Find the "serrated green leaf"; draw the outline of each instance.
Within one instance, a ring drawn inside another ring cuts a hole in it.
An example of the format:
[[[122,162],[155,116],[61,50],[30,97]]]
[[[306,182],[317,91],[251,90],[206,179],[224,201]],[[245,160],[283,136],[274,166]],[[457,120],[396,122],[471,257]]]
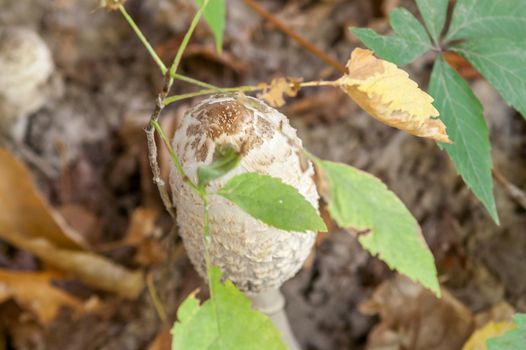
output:
[[[416,220],[397,196],[392,192],[388,190],[384,183],[370,174],[344,164],[316,159],[315,161],[328,183],[330,193],[324,194],[329,204],[328,210],[332,218],[343,228],[351,227],[358,230],[370,230],[366,233],[359,235],[358,240],[372,255],[376,255],[390,267],[418,282],[439,296],[440,291],[434,259],[421,234],[420,228]]]
[[[215,41],[217,51],[221,53],[223,42],[223,36],[225,28],[226,18],[226,9],[225,0],[209,0],[204,12],[203,16],[205,20],[211,29],[213,33]],[[202,6],[205,0],[195,0],[198,6]]]
[[[491,148],[487,126],[483,114],[483,107],[462,77],[445,62],[440,56],[435,63],[431,76],[429,92],[435,100],[435,105],[440,113],[440,118],[446,126],[448,135],[454,144],[438,144],[441,148],[446,150],[457,170],[467,185],[482,202],[496,223],[499,222],[493,193]]]
[[[458,0],[454,8],[451,23],[446,38],[447,41],[457,40],[461,39],[494,38],[498,37],[516,40],[523,40],[526,35],[526,1],[522,0]]]
[[[507,103],[516,108],[526,119],[526,28],[524,40],[516,43],[506,39],[484,39],[470,40],[453,48],[468,60],[499,92]]]
[[[221,272],[217,267],[212,267],[210,272],[212,297],[201,305],[193,294],[186,298],[179,308],[177,315],[178,320],[174,325],[173,329],[172,350],[206,349],[223,350],[265,350],[270,349],[287,350],[278,331],[267,316],[252,309],[250,300],[233,285],[231,281],[226,281],[223,285],[220,280]]]
[[[435,43],[438,43],[441,34],[443,30],[446,18],[449,0],[416,0],[417,5],[420,12],[428,30],[431,36]]]
[[[304,232],[309,231],[326,231],[327,229],[324,222],[319,215],[314,207],[293,187],[282,182],[280,179],[265,175],[254,173],[243,173],[230,179],[217,193],[236,204],[245,211],[252,216],[271,226],[288,231]]]
[[[387,36],[383,36],[368,28],[350,28],[351,32],[359,38],[366,46],[374,51],[377,56],[399,65],[406,65],[430,49],[432,45],[424,27],[410,12],[404,9],[396,9],[390,12],[390,23],[395,33],[394,35]]]
[[[240,154],[233,148],[229,146],[223,149],[218,146],[214,153],[214,161],[210,165],[198,168],[197,172],[198,178],[198,186],[202,188],[208,185],[212,181],[217,179],[221,177],[233,169],[239,164],[240,158]]]
[[[526,314],[516,314],[514,317],[514,321],[517,327],[517,328],[507,332],[501,336],[497,337],[491,338],[487,341],[488,350],[522,350],[526,349]]]

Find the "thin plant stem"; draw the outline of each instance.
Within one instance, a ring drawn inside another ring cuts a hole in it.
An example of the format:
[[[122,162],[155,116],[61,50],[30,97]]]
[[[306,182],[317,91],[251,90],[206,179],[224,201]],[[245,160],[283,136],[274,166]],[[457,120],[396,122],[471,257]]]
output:
[[[218,89],[206,89],[195,92],[185,94],[169,96],[164,100],[165,106],[178,101],[190,98],[195,97],[206,95],[218,92]],[[226,93],[231,92],[248,92],[261,91],[269,87],[266,85],[264,86],[244,86],[229,88],[221,88],[220,92]],[[337,82],[333,81],[312,81],[310,82],[299,83],[300,87],[329,86],[335,86]]]
[[[123,5],[119,5],[119,9],[121,13],[130,26],[136,34],[139,39],[143,44],[155,62],[159,67],[163,75],[167,73],[167,68],[155,51],[140,29],[137,25],[133,19],[126,10]]]
[[[209,204],[207,194],[204,190],[200,192],[201,199],[203,202],[203,234],[204,252],[204,256],[205,266],[207,271],[207,275],[211,297],[213,297],[212,281],[211,274],[211,264],[209,250],[210,237],[209,226]]]
[[[212,89],[218,91],[222,91],[222,89],[218,87],[208,83],[200,81],[196,79],[189,77],[176,73],[175,73],[173,77],[175,79],[187,82],[192,84],[198,86],[202,87],[206,89]]]
[[[207,5],[209,0],[204,0],[204,2],[194,17],[191,23],[189,28],[186,33],[179,47],[173,62],[170,68],[170,76],[174,77],[176,73],[184,52],[195,29]]]
[[[199,195],[200,195],[199,189],[197,185],[195,185],[185,173],[181,163],[171,145],[167,137],[162,128],[157,120],[152,121],[153,126],[160,136],[168,151],[177,171],[185,183],[187,183],[191,189]]]

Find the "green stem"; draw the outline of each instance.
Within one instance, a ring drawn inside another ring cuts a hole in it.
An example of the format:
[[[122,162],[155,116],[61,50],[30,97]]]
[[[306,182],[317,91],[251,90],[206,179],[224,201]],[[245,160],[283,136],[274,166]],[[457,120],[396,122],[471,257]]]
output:
[[[201,194],[197,185],[195,185],[185,173],[181,163],[171,145],[167,137],[162,128],[157,120],[152,120],[151,123],[152,125],[159,134],[168,151],[175,166],[179,174],[185,183],[186,182],[195,193],[201,196]]]
[[[204,0],[203,6],[200,8],[194,17],[187,32],[186,33],[180,46],[177,52],[173,62],[170,68],[170,76],[175,77],[176,73],[184,52],[195,29],[203,13],[205,8],[207,5],[209,0]]]
[[[200,81],[196,79],[192,78],[176,73],[175,73],[173,77],[174,78],[178,80],[184,81],[204,88],[207,89],[218,91],[222,91],[222,89],[218,87],[208,83]]]
[[[123,5],[119,5],[119,9],[121,13],[130,26],[134,31],[140,40],[146,48],[155,62],[159,67],[163,75],[167,73],[167,68],[162,61],[148,41],[142,32],[133,19],[128,13]]]
[[[199,91],[185,94],[169,96],[164,101],[165,106],[178,101],[190,98],[195,97],[206,95],[218,92],[218,89],[205,89]],[[220,88],[219,92],[227,93],[230,92],[247,92],[260,91],[268,88],[268,84],[264,86],[244,86],[229,88]],[[335,86],[337,82],[333,81],[311,81],[309,82],[299,83],[300,87],[330,86]]]
[[[211,240],[209,230],[209,204],[207,194],[204,190],[200,192],[200,196],[203,202],[203,221],[204,233],[203,231],[204,256],[205,264],[211,297],[213,297],[213,293],[211,273],[211,264],[209,250],[209,245]]]

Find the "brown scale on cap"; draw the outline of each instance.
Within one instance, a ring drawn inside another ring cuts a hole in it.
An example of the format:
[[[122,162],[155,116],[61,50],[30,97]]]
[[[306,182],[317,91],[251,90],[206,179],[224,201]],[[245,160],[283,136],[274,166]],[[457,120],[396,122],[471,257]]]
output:
[[[196,159],[203,161],[208,153],[209,142],[203,141],[201,136],[206,135],[208,139],[214,142],[223,135],[231,136],[236,134],[241,136],[237,145],[238,150],[241,154],[245,154],[262,144],[264,139],[270,138],[274,132],[271,122],[259,116],[255,116],[253,111],[244,106],[240,101],[234,100],[215,102],[203,105],[196,116],[199,123],[191,125],[186,129],[186,137],[198,136],[189,144],[191,148],[195,149],[196,153]]]

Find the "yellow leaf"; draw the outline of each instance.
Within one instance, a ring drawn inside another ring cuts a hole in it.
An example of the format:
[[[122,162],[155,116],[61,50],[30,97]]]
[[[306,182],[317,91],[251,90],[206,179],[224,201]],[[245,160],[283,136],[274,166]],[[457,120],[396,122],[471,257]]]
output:
[[[490,338],[494,337],[499,336],[510,330],[514,329],[516,327],[514,323],[510,321],[511,322],[491,322],[487,324],[483,327],[475,331],[470,337],[461,350],[487,350],[486,341]]]
[[[347,64],[348,73],[336,82],[357,104],[378,120],[385,124],[405,131],[416,136],[430,138],[442,142],[451,143],[446,133],[444,124],[437,118],[439,113],[432,104],[433,98],[419,88],[417,84],[409,78],[408,74],[390,62],[376,58],[370,50],[357,48],[353,51],[350,59]]]
[[[285,105],[284,95],[291,97],[295,96],[301,88],[300,83],[301,83],[301,79],[286,77],[287,78],[281,77],[272,80],[270,85],[264,83],[260,85],[263,89],[262,93],[257,96],[262,99],[268,102],[271,106],[275,107],[279,107]]]
[[[52,286],[51,283],[52,275],[48,273],[37,273],[33,272],[11,271],[0,269],[0,303],[13,298],[22,308],[35,314],[42,323],[45,324],[54,319],[57,313],[62,306],[67,306],[71,307],[76,311],[82,310],[82,304],[80,300],[59,289]]]

